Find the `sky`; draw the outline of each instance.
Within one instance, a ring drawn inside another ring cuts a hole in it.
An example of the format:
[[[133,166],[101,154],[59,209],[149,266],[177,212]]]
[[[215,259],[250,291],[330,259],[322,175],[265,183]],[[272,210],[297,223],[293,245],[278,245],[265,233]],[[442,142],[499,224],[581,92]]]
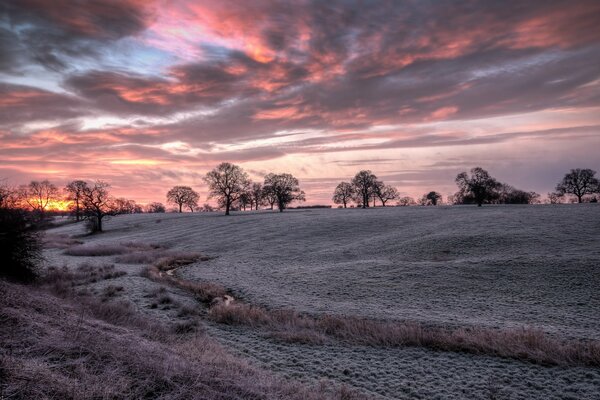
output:
[[[72,179],[101,180],[111,183],[113,194],[145,203],[165,200],[166,190],[175,185],[192,185],[205,200],[207,189],[201,177],[225,160],[242,166],[254,181],[261,181],[266,172],[291,173],[299,179],[309,204],[330,204],[334,187],[366,168],[405,195],[416,197],[434,189],[446,196],[456,191],[454,179],[458,173],[480,165],[498,179],[521,189],[547,194],[570,168],[600,168],[600,1],[292,1],[10,0],[0,3],[0,178],[14,185],[45,178],[61,186]]]

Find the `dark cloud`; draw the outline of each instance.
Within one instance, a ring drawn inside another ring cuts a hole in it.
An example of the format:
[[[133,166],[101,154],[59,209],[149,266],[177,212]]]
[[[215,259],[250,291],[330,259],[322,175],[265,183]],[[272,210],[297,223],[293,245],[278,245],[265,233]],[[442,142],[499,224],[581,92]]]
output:
[[[49,2],[42,0],[7,1],[0,11],[2,12],[0,21],[14,29],[18,34],[18,40],[34,61],[52,70],[62,70],[68,67],[68,59],[98,55],[103,45],[128,36],[136,35],[146,28],[152,17],[152,10],[146,6],[152,2],[132,0],[96,0],[84,1],[58,0]]]

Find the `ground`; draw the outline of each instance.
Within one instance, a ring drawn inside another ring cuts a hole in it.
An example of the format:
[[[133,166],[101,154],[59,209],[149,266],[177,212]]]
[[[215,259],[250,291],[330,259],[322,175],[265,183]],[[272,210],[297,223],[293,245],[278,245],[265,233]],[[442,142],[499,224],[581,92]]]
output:
[[[444,207],[392,207],[368,209],[287,210],[283,213],[263,212],[236,213],[228,218],[218,213],[182,214],[150,214],[119,216],[106,222],[106,233],[83,237],[83,225],[75,224],[53,229],[48,235],[76,237],[90,246],[140,243],[161,245],[181,252],[197,252],[212,258],[180,268],[176,275],[190,281],[221,283],[239,300],[271,309],[290,309],[313,315],[330,314],[365,317],[382,320],[415,321],[430,325],[499,328],[534,327],[562,340],[600,339],[600,295],[600,208],[595,205]],[[281,376],[308,382],[324,378],[344,383],[374,397],[398,398],[595,399],[600,391],[600,368],[579,366],[547,366],[486,355],[439,351],[423,348],[388,348],[337,343],[315,344],[282,343],[249,327],[224,325],[207,320],[202,322],[207,332],[231,352]],[[148,294],[157,284],[140,275],[145,265],[115,263],[126,274],[116,280],[125,290],[116,295],[133,302],[143,311],[160,319],[177,319],[175,313],[153,308]],[[97,265],[115,262],[115,256],[77,257],[64,254],[64,248],[46,250],[47,265],[76,267],[82,263]],[[170,288],[172,297],[192,308],[195,301],[180,290]],[[108,283],[98,282],[98,290]]]

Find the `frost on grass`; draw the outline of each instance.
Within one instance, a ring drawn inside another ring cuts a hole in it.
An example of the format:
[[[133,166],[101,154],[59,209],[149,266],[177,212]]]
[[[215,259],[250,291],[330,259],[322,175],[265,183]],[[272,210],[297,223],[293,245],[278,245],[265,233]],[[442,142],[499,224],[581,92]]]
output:
[[[279,378],[232,356],[208,337],[198,333],[183,340],[180,332],[191,332],[191,324],[178,326],[172,331],[166,330],[136,313],[134,308],[117,302],[103,303],[89,299],[82,303],[78,297],[58,298],[41,289],[19,286],[0,281],[0,291],[6,295],[0,296],[0,392],[3,397],[40,399],[49,398],[79,399],[100,398],[122,399],[139,398],[184,399],[196,398],[213,399],[235,398],[288,399],[357,399],[365,397],[345,388],[328,385],[306,386]]]

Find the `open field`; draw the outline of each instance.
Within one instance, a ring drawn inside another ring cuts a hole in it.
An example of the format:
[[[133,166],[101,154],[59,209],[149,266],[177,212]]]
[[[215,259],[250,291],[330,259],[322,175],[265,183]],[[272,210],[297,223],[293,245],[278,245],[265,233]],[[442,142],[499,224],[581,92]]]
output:
[[[129,249],[141,244],[167,247],[174,254],[198,253],[206,257],[177,269],[175,275],[187,281],[219,283],[242,301],[274,310],[290,309],[316,316],[329,314],[389,321],[417,321],[426,326],[500,328],[535,327],[559,340],[600,339],[600,295],[600,208],[594,205],[566,205],[562,206],[418,207],[354,210],[289,210],[282,214],[267,212],[240,213],[227,218],[219,214],[154,214],[122,216],[107,221],[105,234],[75,238],[85,244],[66,244],[46,251],[47,264],[77,268],[79,264],[101,265],[110,261],[128,274],[113,279],[124,289],[120,292],[101,280],[87,285],[100,293],[116,292],[115,297],[132,302],[146,314],[168,322],[177,322],[177,313],[153,306],[147,292],[157,289],[157,283],[141,276],[145,262],[153,262],[153,247],[132,253]],[[377,347],[327,340],[322,344],[281,341],[252,326],[234,326],[217,323],[203,317],[202,325],[208,334],[234,353],[283,376],[310,382],[324,377],[346,384],[374,397],[458,399],[462,398],[593,399],[600,390],[600,368],[564,365],[548,366],[494,356],[416,347]],[[171,298],[188,307],[201,307],[180,288],[169,288]],[[69,225],[49,231],[50,236],[82,234],[81,225]]]

